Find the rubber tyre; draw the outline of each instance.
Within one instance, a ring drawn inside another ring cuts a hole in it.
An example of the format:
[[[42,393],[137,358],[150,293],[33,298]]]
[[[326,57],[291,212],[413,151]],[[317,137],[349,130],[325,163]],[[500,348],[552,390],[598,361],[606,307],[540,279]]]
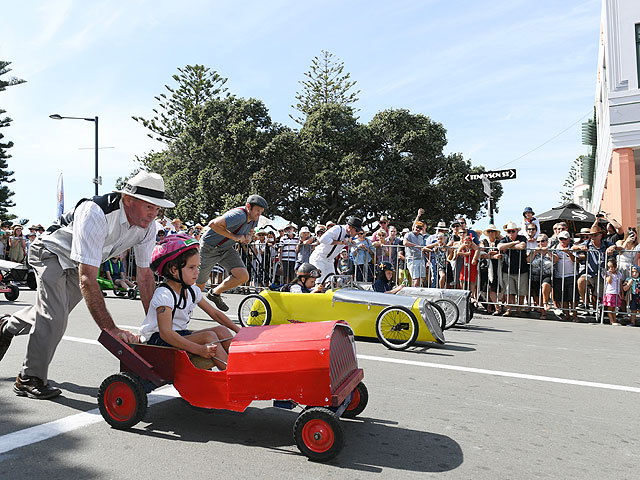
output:
[[[392,350],[404,350],[414,343],[418,335],[418,323],[413,313],[407,308],[400,306],[389,306],[381,311],[376,320],[376,333],[381,343],[388,348]]]
[[[440,326],[443,331],[445,330],[446,320],[446,315],[444,311],[441,306],[436,304],[435,302],[429,301],[429,305],[435,310],[440,317]]]
[[[137,297],[137,291],[134,289],[129,289],[127,292],[127,297],[130,299],[135,300]]]
[[[36,276],[34,272],[29,272],[26,279],[26,283],[29,289],[33,290],[37,290],[37,285]]]
[[[270,306],[268,300],[261,296],[256,294],[251,294],[244,298],[240,303],[238,309],[238,319],[243,327],[258,326],[270,325],[272,315]]]
[[[445,325],[443,329],[444,330],[451,328],[452,326],[456,324],[459,318],[459,309],[456,304],[452,301],[447,299],[440,299],[433,302],[436,304],[444,311],[446,319]]]
[[[7,292],[4,294],[7,301],[14,301],[18,299],[20,293],[19,288],[15,285],[6,285],[8,286],[6,287],[10,289],[10,292]]]
[[[366,407],[368,403],[369,396],[368,391],[366,385],[362,382],[360,382],[353,391],[354,395],[352,400],[347,409],[343,412],[342,416],[346,418],[354,418],[361,413]]]
[[[136,375],[126,372],[122,372],[110,376],[101,383],[98,392],[98,404],[100,412],[107,423],[116,429],[123,430],[127,429],[133,426],[143,419],[147,409],[147,395],[141,381]]]
[[[294,439],[300,451],[311,460],[320,462],[329,460],[335,457],[342,449],[344,445],[344,432],[339,419],[331,410],[323,407],[310,407],[303,411],[298,417],[294,426]]]

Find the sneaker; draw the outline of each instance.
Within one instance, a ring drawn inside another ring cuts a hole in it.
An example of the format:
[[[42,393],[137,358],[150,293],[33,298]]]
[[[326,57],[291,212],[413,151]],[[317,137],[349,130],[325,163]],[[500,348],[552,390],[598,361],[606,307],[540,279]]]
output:
[[[206,295],[208,299],[212,301],[216,306],[221,311],[225,312],[229,310],[229,308],[223,300],[221,296],[221,295],[213,293],[210,289]]]
[[[14,335],[10,334],[11,333],[5,331],[5,327],[7,323],[10,316],[8,315],[3,315],[0,319],[0,360],[3,358],[10,345]]]
[[[36,377],[19,374],[16,379],[13,389],[18,396],[25,396],[36,399],[50,399],[58,396],[61,394],[61,390],[50,386],[42,380]]]

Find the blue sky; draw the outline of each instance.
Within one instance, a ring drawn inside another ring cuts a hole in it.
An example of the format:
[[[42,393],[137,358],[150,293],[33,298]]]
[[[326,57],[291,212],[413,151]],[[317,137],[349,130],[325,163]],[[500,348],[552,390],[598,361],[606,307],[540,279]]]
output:
[[[48,115],[99,117],[100,146],[111,147],[100,150],[101,194],[113,189],[117,177],[128,174],[135,166],[135,157],[161,148],[131,116],[151,117],[156,100],[179,66],[200,63],[228,78],[227,86],[234,95],[262,99],[274,120],[295,127],[289,116],[296,91],[313,58],[324,48],[340,58],[360,90],[358,106],[361,122],[368,122],[377,112],[389,108],[405,108],[442,123],[447,130],[446,152],[457,152],[488,169],[517,168],[517,180],[503,181],[504,193],[495,221],[500,226],[508,220],[520,221],[523,207],[531,205],[538,214],[560,203],[560,190],[574,159],[587,151],[581,143],[581,124],[592,113],[595,95],[601,4],[599,0],[535,1],[328,1],[316,2],[282,1],[95,1],[50,0],[37,2],[12,2],[3,6],[0,21],[0,59],[12,62],[12,74],[28,81],[0,93],[0,105],[14,121],[2,134],[14,143],[9,166],[15,173],[13,214],[44,225],[54,219],[57,178],[63,173],[67,209],[83,196],[93,195],[93,123],[75,120],[53,121]],[[511,162],[574,124],[562,135],[519,160]],[[475,222],[481,228],[489,222],[487,218]]]

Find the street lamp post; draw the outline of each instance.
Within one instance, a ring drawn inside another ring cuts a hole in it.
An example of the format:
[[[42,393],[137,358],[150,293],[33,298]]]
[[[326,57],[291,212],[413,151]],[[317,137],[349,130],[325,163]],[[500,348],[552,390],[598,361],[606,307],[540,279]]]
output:
[[[98,174],[98,115],[93,118],[78,117],[62,116],[58,114],[53,114],[48,117],[55,120],[70,119],[76,119],[94,122],[95,126],[95,176],[93,182],[95,185],[95,193],[96,197],[99,194],[98,187],[101,182],[101,180]]]

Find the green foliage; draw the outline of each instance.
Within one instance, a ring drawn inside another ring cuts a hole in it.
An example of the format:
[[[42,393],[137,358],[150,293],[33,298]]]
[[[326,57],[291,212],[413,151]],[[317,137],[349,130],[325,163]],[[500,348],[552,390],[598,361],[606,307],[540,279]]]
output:
[[[309,71],[303,74],[308,79],[299,82],[303,87],[302,92],[297,92],[295,96],[297,103],[291,107],[302,113],[302,117],[297,118],[291,115],[289,117],[302,126],[313,110],[322,105],[333,104],[344,106],[349,106],[357,101],[360,90],[349,92],[358,82],[350,80],[350,73],[343,74],[344,63],[340,61],[330,52],[322,50],[320,57],[314,57]]]
[[[220,98],[220,94],[224,93],[228,90],[222,86],[228,81],[213,70],[197,64],[193,66],[189,65],[183,68],[178,68],[179,74],[175,74],[171,77],[177,84],[176,88],[165,85],[165,87],[170,93],[169,97],[163,93],[155,97],[159,104],[153,111],[156,115],[150,120],[135,116],[131,117],[153,132],[149,135],[149,137],[165,143],[169,143],[177,139],[185,126],[193,110],[198,106],[204,105],[207,101],[213,98]]]
[[[382,214],[387,214],[400,225],[409,225],[415,217],[416,210],[421,207],[426,211],[423,219],[429,227],[434,227],[439,220],[451,221],[458,215],[464,215],[473,220],[480,218],[486,211],[487,202],[481,183],[469,183],[464,180],[465,174],[483,172],[483,167],[475,167],[459,153],[444,155],[443,150],[446,145],[446,131],[442,125],[421,114],[413,114],[403,109],[390,109],[377,113],[369,124],[377,154],[371,164],[371,177],[374,182],[375,199],[367,204],[367,213],[371,225]],[[500,198],[503,190],[497,181],[493,187],[495,201]]]
[[[584,155],[581,155],[577,158],[576,158],[572,164],[568,173],[568,176],[563,184],[563,189],[560,193],[561,204],[570,203],[574,203],[574,187],[576,182],[581,175],[582,168],[582,164]]]
[[[484,171],[483,167],[474,166],[459,153],[445,155],[446,129],[426,116],[401,109],[391,109],[380,112],[367,124],[359,123],[350,104],[356,99],[352,93],[349,101],[322,101],[331,97],[309,97],[309,109],[301,129],[296,131],[272,121],[265,105],[257,99],[211,96],[204,102],[183,98],[183,104],[191,106],[174,119],[167,117],[165,125],[176,126],[174,137],[161,152],[152,152],[138,159],[143,168],[163,175],[168,198],[177,204],[169,216],[179,216],[183,221],[204,223],[231,208],[242,204],[250,193],[259,193],[270,202],[267,216],[279,215],[299,225],[309,225],[329,221],[341,222],[349,215],[359,215],[371,227],[380,215],[387,214],[398,227],[410,225],[419,206],[425,209],[424,219],[431,228],[440,220],[451,221],[457,215],[464,215],[473,220],[485,213],[487,205],[481,182],[465,183],[465,175]],[[502,193],[500,182],[493,182],[494,200],[498,200]],[[353,84],[342,91],[341,98]],[[328,60],[333,57],[323,52]]]
[[[11,141],[4,141],[4,135],[0,132],[0,220],[11,220],[16,216],[8,214],[8,208],[15,206],[14,202],[9,198],[14,194],[6,184],[13,182],[15,179],[11,178],[14,172],[8,170],[8,159],[12,157],[6,151],[15,144]],[[15,77],[10,77],[6,79],[1,78],[12,70],[8,67],[12,62],[0,61],[0,92],[5,91],[7,87],[25,83],[25,80],[19,79]],[[1,117],[7,111],[0,108],[0,128],[8,127],[13,120],[8,117]]]
[[[208,220],[229,208],[241,205],[252,190],[253,174],[264,168],[264,157],[260,154],[281,127],[273,124],[263,103],[254,99],[242,99],[228,97],[223,99],[214,98],[194,108],[180,136],[163,152],[152,152],[141,159],[141,163],[149,170],[159,173],[164,177],[167,194],[176,204],[173,213],[183,219]]]

